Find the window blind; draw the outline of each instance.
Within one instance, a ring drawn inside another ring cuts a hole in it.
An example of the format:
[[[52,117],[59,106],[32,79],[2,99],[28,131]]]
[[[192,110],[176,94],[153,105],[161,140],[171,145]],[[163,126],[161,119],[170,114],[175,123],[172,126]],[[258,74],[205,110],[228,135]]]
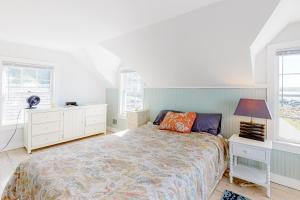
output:
[[[292,55],[300,54],[300,48],[292,48],[294,49],[290,49],[278,50],[276,53],[277,56]]]
[[[19,112],[27,106],[26,99],[32,95],[36,95],[40,97],[41,101],[38,107],[43,108],[50,107],[52,101],[53,93],[53,67],[25,63],[7,62],[2,62],[4,69],[3,73],[2,86],[2,91],[4,99],[3,101],[2,120],[2,124],[6,125],[16,123]],[[23,114],[21,114],[19,121],[23,121]]]

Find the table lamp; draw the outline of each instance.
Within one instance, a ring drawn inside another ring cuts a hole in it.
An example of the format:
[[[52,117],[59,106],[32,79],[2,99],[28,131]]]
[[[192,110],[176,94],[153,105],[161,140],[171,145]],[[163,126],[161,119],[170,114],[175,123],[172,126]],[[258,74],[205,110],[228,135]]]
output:
[[[256,140],[260,141],[264,141],[265,139],[265,124],[261,124],[253,122],[253,117],[256,118],[268,119],[272,119],[267,105],[265,100],[259,99],[240,99],[237,107],[234,113],[234,115],[242,116],[246,116],[251,118],[250,122],[246,122],[242,121],[240,123],[240,132],[239,136],[242,137]]]

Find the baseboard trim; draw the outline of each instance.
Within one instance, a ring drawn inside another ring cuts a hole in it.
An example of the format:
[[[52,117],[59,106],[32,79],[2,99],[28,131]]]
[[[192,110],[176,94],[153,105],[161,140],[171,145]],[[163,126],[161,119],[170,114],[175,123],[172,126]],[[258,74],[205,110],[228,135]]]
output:
[[[18,145],[14,146],[5,148],[2,152],[4,152],[17,149],[22,148],[24,148],[24,145]],[[1,152],[0,151],[0,153],[1,153]]]
[[[298,190],[300,190],[300,180],[295,179],[280,175],[273,173],[271,173],[271,181],[275,183],[277,183],[281,185],[282,185]]]
[[[108,126],[107,129],[109,131],[114,132],[112,133],[118,132],[122,131],[121,130],[113,127]]]

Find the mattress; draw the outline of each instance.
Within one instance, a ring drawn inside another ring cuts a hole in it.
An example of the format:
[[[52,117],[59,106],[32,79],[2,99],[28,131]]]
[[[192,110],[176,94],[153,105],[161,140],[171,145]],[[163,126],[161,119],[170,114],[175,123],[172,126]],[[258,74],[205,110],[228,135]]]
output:
[[[2,195],[2,200],[15,199],[25,200],[30,199],[44,200],[53,199],[135,199],[170,199],[174,200],[185,199],[207,200],[227,167],[227,144],[223,138],[204,133],[181,134],[175,132],[163,131],[154,126],[145,126],[137,129],[124,131],[102,137],[76,143],[34,154],[18,166],[6,186]]]

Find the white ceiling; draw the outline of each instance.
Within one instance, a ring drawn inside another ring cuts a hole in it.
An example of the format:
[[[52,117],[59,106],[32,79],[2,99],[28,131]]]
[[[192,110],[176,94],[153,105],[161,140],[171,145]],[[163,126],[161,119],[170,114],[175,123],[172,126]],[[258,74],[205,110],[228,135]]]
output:
[[[42,1],[38,0],[28,0],[24,1],[14,0],[0,0],[0,40],[10,41],[51,48],[68,50],[89,45],[94,45],[104,40],[106,40],[157,22],[169,18],[179,15],[215,2],[220,0],[123,0],[46,0]]]
[[[258,52],[282,29],[290,22],[300,19],[298,10],[300,0],[159,0],[28,0],[24,1],[16,0],[0,0],[0,40],[9,41],[43,47],[71,51],[77,59],[86,66],[88,66],[105,78],[110,83],[116,83],[115,75],[121,63],[138,71],[143,77],[149,87],[184,87],[253,85],[254,61]]]

